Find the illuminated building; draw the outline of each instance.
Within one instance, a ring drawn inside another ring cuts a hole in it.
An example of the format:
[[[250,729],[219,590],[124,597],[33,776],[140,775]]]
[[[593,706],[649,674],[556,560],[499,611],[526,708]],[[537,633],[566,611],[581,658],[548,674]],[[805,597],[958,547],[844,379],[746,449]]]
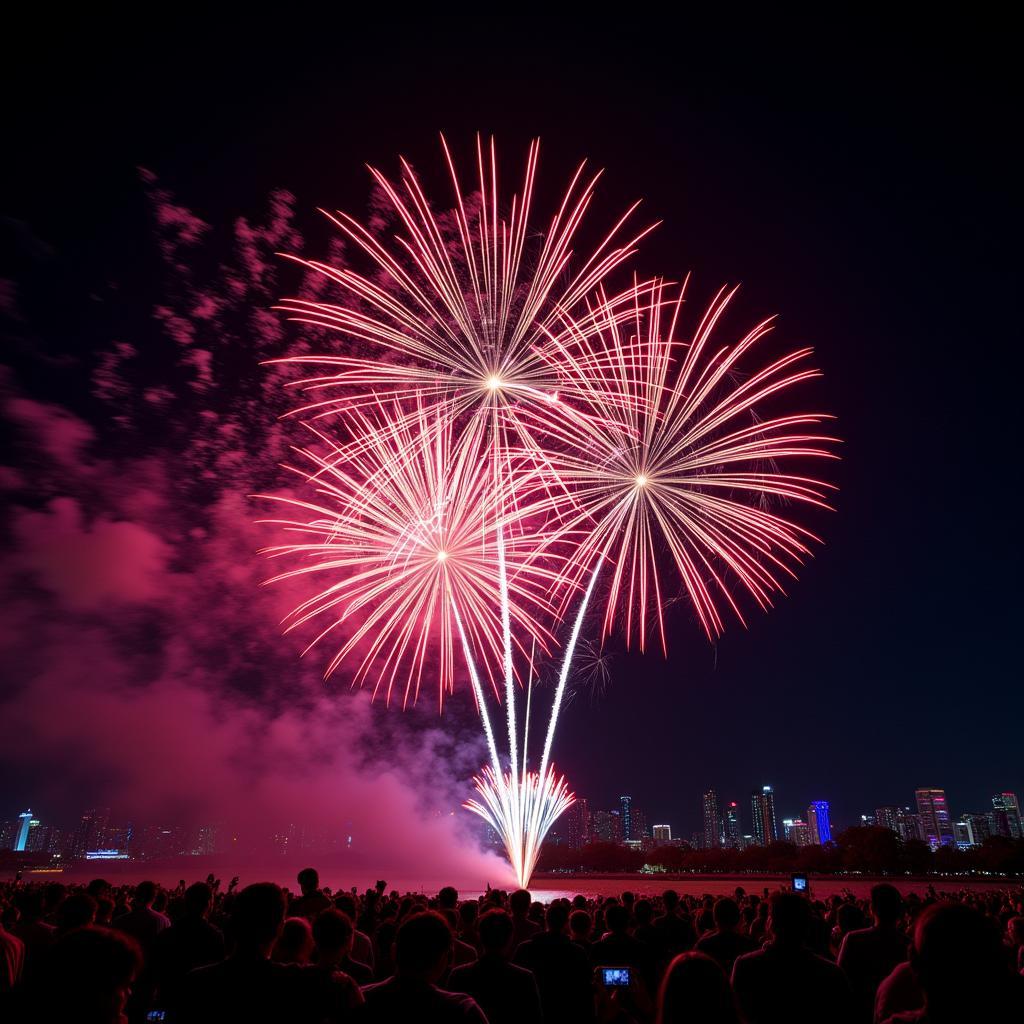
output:
[[[717,795],[715,789],[711,788],[702,795],[703,827],[703,849],[712,849],[720,847],[722,838],[722,823]]]
[[[621,818],[618,810],[610,811],[594,811],[591,817],[592,837],[593,841],[621,844],[623,839]]]
[[[588,802],[586,798],[577,797],[576,802],[566,811],[568,844],[572,849],[580,849],[591,842],[591,817]]]
[[[898,833],[898,817],[900,813],[900,809],[894,806],[884,806],[876,809],[874,817],[877,825]]]
[[[14,850],[18,852],[25,852],[30,830],[33,826],[38,826],[39,822],[33,819],[31,810],[27,810],[19,815],[19,824],[17,836],[15,841]]]
[[[830,806],[828,801],[814,801],[808,808],[808,822],[811,829],[813,845],[822,845],[831,842],[832,834],[830,820]]]
[[[904,808],[897,814],[897,834],[904,843],[913,840],[922,841],[921,821],[919,815],[912,812],[908,808]]]
[[[105,835],[110,815],[109,809],[92,809],[87,811],[82,815],[72,841],[70,853],[73,858],[84,859],[87,851],[94,850],[105,846]]]
[[[993,810],[998,814],[1005,815],[1005,825],[1007,837],[1013,839],[1024,838],[1024,828],[1022,822],[1020,810],[1016,794],[1009,792],[1003,792],[992,797]],[[1003,824],[1002,817],[999,824]]]
[[[620,796],[620,819],[622,827],[622,840],[628,841],[638,837],[633,835],[633,825],[631,811],[632,797],[627,795]]]
[[[777,840],[778,836],[774,804],[774,796],[772,787],[765,785],[760,792],[755,791],[751,796],[752,814],[755,841],[760,845],[764,846]]]
[[[920,788],[915,791],[919,822],[923,839],[934,849],[940,846],[955,844],[954,833],[944,790],[935,788]]]
[[[726,804],[724,815],[724,846],[735,849],[740,849],[742,845],[741,827],[739,819],[738,805],[734,800]]]
[[[653,839],[658,844],[666,844],[672,841],[671,826],[667,824],[657,824],[652,827]]]
[[[641,808],[631,807],[631,838],[642,842],[649,838],[649,831],[647,823],[646,813]]]
[[[811,825],[801,819],[783,819],[784,839],[799,847],[814,845],[813,833]]]

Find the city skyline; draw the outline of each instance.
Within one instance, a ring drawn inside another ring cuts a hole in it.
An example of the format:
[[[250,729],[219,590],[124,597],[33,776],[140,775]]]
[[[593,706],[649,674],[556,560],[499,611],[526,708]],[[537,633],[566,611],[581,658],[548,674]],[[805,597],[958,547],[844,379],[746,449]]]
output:
[[[1024,840],[1024,829],[1017,794],[1007,791],[990,795],[991,809],[981,807],[950,814],[943,789],[923,786],[914,791],[915,806],[883,805],[848,822],[838,822],[828,800],[813,800],[801,814],[785,818],[776,813],[774,787],[765,784],[752,793],[750,813],[744,818],[738,801],[720,801],[714,785],[700,795],[701,827],[691,831],[677,821],[650,817],[642,802],[629,795],[620,795],[614,807],[602,808],[581,796],[555,824],[549,842],[578,849],[596,841],[648,850],[660,843],[697,849],[741,849],[785,840],[799,847],[825,845],[850,826],[880,825],[889,829],[903,842],[919,840],[934,850],[946,845],[963,849],[981,845],[990,835]],[[117,859],[121,856],[162,857],[223,852],[224,837],[233,834],[229,822],[175,823],[112,821],[111,807],[92,807],[70,822],[50,822],[29,808],[0,822],[0,851],[59,854],[69,859]],[[275,830],[267,831],[261,842],[265,850],[285,854],[292,848],[335,853],[352,845],[351,823],[338,822],[336,829],[281,822]]]

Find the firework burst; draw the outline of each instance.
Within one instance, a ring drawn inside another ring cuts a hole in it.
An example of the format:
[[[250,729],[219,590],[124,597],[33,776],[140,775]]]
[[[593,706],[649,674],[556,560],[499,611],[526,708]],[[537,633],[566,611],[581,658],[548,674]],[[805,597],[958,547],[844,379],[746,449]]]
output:
[[[721,290],[685,341],[680,327],[685,293],[653,280],[609,296],[603,284],[647,232],[625,232],[629,210],[572,270],[573,247],[599,178],[579,167],[545,232],[530,228],[539,147],[530,145],[521,191],[501,203],[495,148],[477,141],[475,194],[466,197],[446,142],[441,141],[456,203],[450,214],[435,214],[418,177],[404,160],[397,183],[371,169],[398,230],[392,238],[341,213],[330,217],[369,266],[367,272],[299,259],[336,289],[337,302],[291,299],[281,306],[295,320],[338,332],[349,341],[342,353],[305,353],[283,361],[316,366],[318,375],[296,382],[309,400],[298,410],[318,443],[298,450],[301,477],[318,499],[282,498],[294,517],[276,521],[301,539],[268,550],[300,564],[274,578],[309,577],[324,583],[288,617],[287,629],[326,621],[310,647],[347,627],[326,671],[356,658],[354,681],[414,702],[429,666],[436,664],[440,701],[451,691],[460,659],[469,674],[491,760],[474,780],[478,797],[465,804],[500,833],[520,885],[527,885],[546,833],[574,797],[550,761],[552,744],[587,609],[602,595],[604,636],[622,622],[626,640],[645,648],[650,622],[665,649],[664,609],[682,590],[709,640],[722,634],[727,607],[742,621],[741,593],[768,609],[818,539],[776,505],[827,506],[828,484],[781,467],[835,456],[823,414],[787,409],[791,390],[816,376],[808,348],[758,363],[754,346],[771,328],[766,320],[735,342],[717,341],[733,291]],[[561,665],[537,767],[529,763],[529,727],[536,653],[548,651],[557,632],[562,640]],[[501,756],[488,709],[488,695],[504,704],[508,754]],[[525,679],[527,699],[521,738],[516,693]]]

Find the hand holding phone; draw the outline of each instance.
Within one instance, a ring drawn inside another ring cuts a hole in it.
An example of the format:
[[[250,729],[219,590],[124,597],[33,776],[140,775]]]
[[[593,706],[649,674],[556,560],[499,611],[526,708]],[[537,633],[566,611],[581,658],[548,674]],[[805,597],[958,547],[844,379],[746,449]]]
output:
[[[630,967],[599,967],[596,972],[598,977],[598,981],[605,987],[610,988],[628,988],[631,984],[632,980]]]

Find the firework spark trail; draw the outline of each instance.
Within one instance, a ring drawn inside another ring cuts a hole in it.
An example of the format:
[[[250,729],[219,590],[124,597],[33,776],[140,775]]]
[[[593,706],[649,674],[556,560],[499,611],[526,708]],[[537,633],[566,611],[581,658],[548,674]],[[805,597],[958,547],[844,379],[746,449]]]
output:
[[[572,244],[599,176],[584,180],[581,164],[538,247],[527,245],[538,145],[531,145],[521,196],[513,196],[507,219],[499,211],[496,154],[477,140],[478,209],[465,199],[447,143],[442,143],[457,202],[451,217],[437,218],[407,161],[397,185],[372,171],[402,231],[389,245],[344,213],[330,218],[373,266],[371,276],[313,261],[297,261],[339,286],[341,304],[291,299],[282,306],[296,320],[335,330],[370,346],[370,354],[304,354],[281,361],[319,365],[328,372],[296,383],[319,398],[297,410],[314,421],[336,415],[350,439],[340,445],[310,426],[329,454],[298,450],[315,469],[302,474],[324,497],[320,504],[280,498],[314,519],[281,523],[315,540],[270,548],[270,554],[304,557],[305,564],[278,577],[324,572],[332,582],[289,616],[289,629],[326,614],[330,622],[309,647],[352,618],[357,626],[328,666],[328,674],[361,643],[368,646],[353,680],[361,684],[373,671],[388,700],[405,665],[404,702],[415,700],[433,642],[440,642],[439,699],[452,689],[455,649],[462,649],[491,761],[474,780],[478,796],[465,805],[499,831],[520,885],[526,886],[548,829],[574,798],[549,759],[583,623],[606,574],[602,637],[624,616],[627,647],[636,635],[642,651],[652,615],[664,650],[664,582],[658,555],[663,546],[706,634],[713,641],[724,629],[720,602],[744,620],[730,579],[766,610],[818,538],[798,524],[767,510],[769,500],[826,506],[827,483],[777,470],[779,460],[833,458],[832,438],[808,430],[831,417],[815,413],[760,415],[818,372],[805,366],[806,348],[746,372],[748,353],[771,326],[766,320],[733,345],[712,341],[735,291],[720,290],[687,342],[678,337],[686,283],[673,299],[663,281],[637,282],[623,294],[608,296],[602,281],[631,254],[645,230],[620,245],[616,240],[635,205],[614,226],[573,277],[567,273]],[[535,651],[553,637],[541,619],[560,622],[578,596],[550,710],[538,771],[527,767]],[[505,771],[488,712],[480,659],[496,697],[503,688],[509,754]],[[518,743],[515,655],[526,656],[525,637],[532,640],[522,747]]]

